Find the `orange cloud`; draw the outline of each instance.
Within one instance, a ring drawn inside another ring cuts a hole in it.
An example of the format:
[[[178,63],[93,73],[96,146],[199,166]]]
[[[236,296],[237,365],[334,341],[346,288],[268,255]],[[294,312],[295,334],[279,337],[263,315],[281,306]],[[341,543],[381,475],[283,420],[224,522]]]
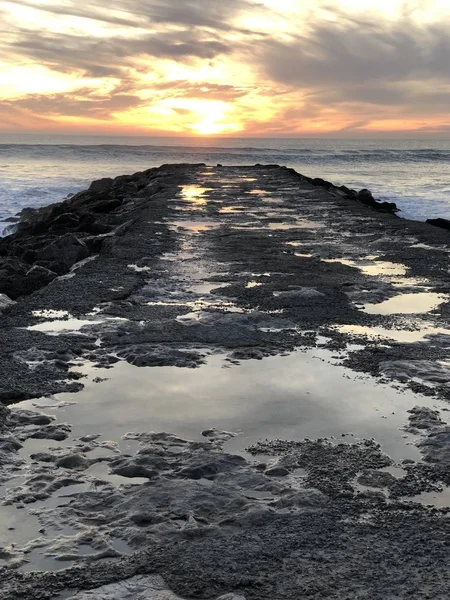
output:
[[[96,0],[84,6],[74,0],[62,4],[52,0],[20,0],[0,3],[0,14],[6,32],[0,42],[0,130],[64,131],[190,135],[307,135],[430,132],[433,136],[448,131],[447,116],[450,97],[449,35],[450,11],[445,2],[425,0],[409,12],[401,0],[338,0],[332,10],[324,0],[229,0],[225,3],[195,0],[109,0],[108,5]]]

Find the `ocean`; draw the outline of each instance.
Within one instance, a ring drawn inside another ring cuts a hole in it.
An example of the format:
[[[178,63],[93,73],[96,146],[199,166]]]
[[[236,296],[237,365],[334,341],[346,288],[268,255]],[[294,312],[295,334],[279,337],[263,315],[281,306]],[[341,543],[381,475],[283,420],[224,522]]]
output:
[[[450,218],[450,140],[369,140],[262,138],[205,138],[33,135],[0,135],[0,232],[8,224],[8,220],[25,207],[38,207],[62,200],[69,195],[85,189],[93,179],[112,177],[174,162],[189,162],[226,165],[277,164],[289,166],[308,176],[324,178],[336,184],[357,188],[369,188],[378,199],[396,202],[402,211],[399,215],[419,220],[435,217]]]

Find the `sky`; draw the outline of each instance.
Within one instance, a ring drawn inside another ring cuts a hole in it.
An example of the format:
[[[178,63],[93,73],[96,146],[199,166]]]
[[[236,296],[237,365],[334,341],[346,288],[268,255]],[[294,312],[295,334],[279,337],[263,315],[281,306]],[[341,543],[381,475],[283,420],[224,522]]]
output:
[[[450,137],[450,0],[91,0],[86,3],[75,0],[0,0],[0,133],[78,133],[82,134],[282,137],[286,136],[389,137]]]

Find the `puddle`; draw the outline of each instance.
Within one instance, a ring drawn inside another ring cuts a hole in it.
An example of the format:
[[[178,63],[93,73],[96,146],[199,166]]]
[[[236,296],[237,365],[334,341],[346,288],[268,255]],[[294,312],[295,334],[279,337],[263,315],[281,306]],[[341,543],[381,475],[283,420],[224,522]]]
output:
[[[286,246],[287,245],[295,247],[300,247],[305,245],[305,243],[304,242],[296,241],[288,241],[290,242],[286,242]]]
[[[262,226],[264,228],[268,228],[272,230],[287,230],[299,228],[312,229],[319,229],[325,227],[323,224],[306,220],[307,219],[297,219],[289,223],[273,223],[267,224],[263,223]]]
[[[213,292],[213,290],[219,289],[225,287],[230,284],[226,282],[203,282],[198,284],[190,286],[187,291],[190,291],[197,294],[209,294]]]
[[[202,205],[206,204],[207,199],[202,196],[209,191],[213,191],[213,188],[209,188],[192,185],[182,186],[181,193],[181,197],[187,200],[191,201],[195,204]]]
[[[174,229],[186,229],[194,233],[199,233],[205,231],[207,231],[212,228],[216,228],[222,226],[222,222],[206,220],[192,221],[193,220],[180,221],[171,221],[169,227],[169,228]]]
[[[341,258],[323,259],[323,262],[334,263],[339,263],[356,268],[357,268],[365,274],[371,276],[405,276],[409,268],[404,265],[399,263],[394,263],[387,261],[376,261],[371,258],[373,257],[367,257],[362,260],[356,260]]]
[[[11,544],[22,545],[32,539],[40,537],[39,530],[41,527],[37,519],[34,515],[29,514],[27,508],[19,509],[11,505],[9,506],[0,506],[0,547],[10,546]],[[0,566],[5,562],[0,558]]]
[[[396,314],[418,314],[431,312],[448,299],[446,295],[430,292],[419,292],[421,293],[403,294],[399,295],[377,304],[366,304],[362,310],[369,314],[379,314],[383,315]]]
[[[104,320],[90,320],[84,319],[71,318],[63,320],[57,320],[48,321],[27,327],[27,330],[44,332],[50,335],[56,335],[60,332],[65,331],[71,331],[69,332],[79,331],[83,327],[87,325],[93,325],[102,323]]]
[[[244,313],[246,310],[233,304],[232,302],[224,300],[207,300],[203,298],[200,298],[194,301],[185,301],[187,302],[177,301],[172,302],[164,301],[153,301],[145,303],[148,306],[175,306],[191,308],[194,312],[203,311],[216,311],[233,312]],[[181,320],[187,317],[187,315],[182,315],[176,318],[177,320]]]
[[[147,266],[139,267],[138,265],[134,264],[129,264],[128,267],[138,273],[143,272],[147,272],[151,271],[151,268]]]
[[[450,506],[450,488],[446,487],[442,492],[424,492],[418,495],[408,498],[408,500],[426,505],[431,505],[435,507],[441,507],[441,508]]]
[[[218,212],[221,214],[240,214],[247,209],[243,206],[230,206],[232,207],[227,207],[221,208]]]
[[[406,445],[401,428],[407,420],[407,411],[418,403],[418,398],[408,390],[401,393],[387,385],[377,384],[371,379],[353,379],[352,372],[341,366],[330,367],[327,361],[332,361],[332,351],[314,349],[285,356],[268,357],[261,360],[248,360],[225,369],[224,355],[209,356],[207,364],[195,369],[181,369],[174,367],[135,367],[125,362],[118,363],[112,370],[96,369],[86,366],[76,369],[90,376],[108,376],[109,380],[98,384],[87,382],[85,390],[76,394],[59,394],[59,400],[76,400],[78,404],[65,407],[63,419],[74,424],[73,436],[84,435],[107,431],[109,439],[119,439],[128,431],[167,431],[192,439],[202,439],[200,431],[212,427],[242,433],[231,441],[228,450],[241,451],[250,444],[262,438],[296,439],[341,436],[342,432],[352,431],[356,438],[376,438],[396,462],[406,458],[421,459],[416,445]],[[434,406],[436,402],[420,397],[420,404]],[[18,405],[23,408],[31,407],[30,401]]]
[[[347,325],[337,326],[336,330],[345,334],[366,336],[373,339],[380,338],[386,340],[393,340],[404,343],[414,343],[424,341],[432,342],[432,338],[428,339],[429,336],[442,334],[450,336],[450,329],[432,327],[425,324],[420,330],[412,330],[414,331],[395,329],[388,329],[381,327],[373,327],[354,325]]]
[[[261,282],[253,281],[249,281],[246,285],[245,287],[248,289],[254,288],[257,287],[261,286],[264,284]]]
[[[271,192],[266,190],[258,189],[254,189],[249,191],[248,191],[245,193],[252,195],[270,195],[273,193]]]

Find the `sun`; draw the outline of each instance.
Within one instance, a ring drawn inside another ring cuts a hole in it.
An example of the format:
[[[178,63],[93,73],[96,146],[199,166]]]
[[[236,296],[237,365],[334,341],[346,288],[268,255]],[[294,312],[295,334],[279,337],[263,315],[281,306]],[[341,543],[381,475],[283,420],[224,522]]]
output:
[[[192,115],[195,120],[188,126],[192,131],[199,135],[215,135],[240,131],[240,125],[229,120],[228,115],[233,108],[227,103],[219,100],[196,100],[191,106]]]
[[[171,120],[187,132],[193,133],[199,135],[216,135],[236,132],[242,130],[242,126],[239,122],[232,119],[230,113],[232,113],[234,108],[230,103],[219,100],[213,100],[189,98],[179,98],[167,100],[163,104],[163,108],[170,111],[171,115]]]

